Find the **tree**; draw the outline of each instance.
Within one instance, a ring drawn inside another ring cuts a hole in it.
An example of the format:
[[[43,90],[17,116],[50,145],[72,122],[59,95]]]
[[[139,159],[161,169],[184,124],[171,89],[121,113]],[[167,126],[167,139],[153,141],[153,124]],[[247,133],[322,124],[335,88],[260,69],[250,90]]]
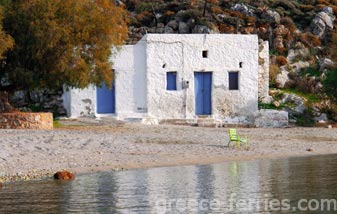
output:
[[[4,8],[0,7],[0,40],[0,59],[2,59],[5,52],[13,47],[14,41],[12,37],[7,34],[3,31],[2,23],[3,17],[3,9]]]
[[[21,89],[48,88],[54,89],[66,85],[70,87],[84,88],[90,84],[100,85],[104,81],[107,85],[111,85],[112,79],[110,56],[115,53],[117,49],[111,48],[122,45],[127,36],[126,12],[122,8],[117,6],[110,0],[83,0],[79,1],[69,0],[20,0],[9,2],[6,7],[4,19],[4,29],[8,33],[15,39],[15,44],[14,48],[6,53],[4,58],[1,62],[0,73],[0,91],[11,91]]]
[[[327,72],[325,78],[323,82],[323,86],[326,93],[328,95],[337,101],[337,68],[334,69]]]

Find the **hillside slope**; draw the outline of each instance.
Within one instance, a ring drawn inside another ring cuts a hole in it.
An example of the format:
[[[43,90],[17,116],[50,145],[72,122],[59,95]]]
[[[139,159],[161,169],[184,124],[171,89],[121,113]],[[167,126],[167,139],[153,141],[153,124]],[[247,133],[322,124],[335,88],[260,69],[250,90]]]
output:
[[[335,62],[337,62],[337,23],[335,17],[337,13],[337,0],[243,0],[239,2],[230,0],[192,0],[188,1],[164,0],[120,0],[119,4],[123,5],[129,12],[129,44],[136,43],[145,33],[205,33],[258,34],[260,39],[269,41],[270,45],[271,60],[270,71],[270,86],[279,90],[270,91],[274,100],[268,99],[261,107],[269,107],[287,110],[294,121],[306,124],[313,124],[314,120],[326,120],[326,116],[337,121],[336,101],[333,96],[327,97],[323,82],[327,72],[335,69]],[[288,94],[296,98],[287,99]]]

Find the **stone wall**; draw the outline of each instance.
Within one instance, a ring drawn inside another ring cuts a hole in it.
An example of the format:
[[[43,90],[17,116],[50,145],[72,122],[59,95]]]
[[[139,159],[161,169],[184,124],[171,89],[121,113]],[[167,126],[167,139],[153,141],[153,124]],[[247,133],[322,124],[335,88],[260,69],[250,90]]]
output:
[[[269,45],[268,41],[260,41],[259,46],[259,60],[258,79],[258,91],[259,101],[264,101],[269,98]]]
[[[263,128],[267,128],[284,127],[288,126],[288,112],[284,111],[273,110],[267,109],[261,109],[257,115],[256,114],[254,124],[256,127]]]
[[[0,116],[0,129],[42,129],[49,130],[53,129],[53,114],[51,113],[34,113],[22,112],[18,112],[16,113],[1,113]]]
[[[23,90],[17,91],[9,96],[9,100],[12,105],[17,108],[24,112],[50,112],[57,116],[62,116],[66,115],[66,111],[63,105],[63,97],[62,99],[63,90],[61,89],[59,90],[32,90],[34,91]]]

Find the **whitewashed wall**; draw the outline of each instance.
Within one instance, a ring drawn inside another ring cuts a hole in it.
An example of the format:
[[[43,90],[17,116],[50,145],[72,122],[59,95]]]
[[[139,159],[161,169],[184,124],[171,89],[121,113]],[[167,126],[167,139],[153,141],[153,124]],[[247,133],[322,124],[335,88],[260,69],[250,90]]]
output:
[[[118,54],[110,60],[114,61],[115,77],[116,115],[119,119],[131,117],[146,117],[160,119],[195,119],[194,72],[199,71],[213,72],[212,79],[212,116],[216,119],[222,119],[226,116],[241,116],[250,115],[257,112],[258,108],[258,39],[256,35],[194,34],[148,34],[134,46],[124,46]],[[96,88],[91,86],[83,90],[73,89],[65,93],[65,106],[70,117],[93,115],[97,116],[96,111]],[[228,71],[239,71],[239,91],[228,91]],[[167,71],[177,71],[177,91],[166,91],[166,75]],[[188,89],[182,89],[183,80],[189,81],[190,85]],[[202,58],[202,50],[208,50],[208,58]],[[238,66],[242,62],[242,69]]]
[[[63,94],[64,106],[67,112],[68,117],[73,118],[75,118],[83,116],[88,116],[92,117],[95,116],[96,112],[96,89],[94,86],[90,86],[84,89],[68,89],[64,88],[65,93]]]
[[[185,35],[179,34],[162,34],[158,35],[148,34],[146,38],[147,44],[147,72],[148,92],[147,96],[148,104],[148,116],[162,119],[179,118],[195,118],[194,73],[194,71],[209,71],[213,72],[212,81],[212,114],[214,118],[222,118],[229,115],[249,115],[257,112],[258,108],[258,39],[256,35],[235,35],[213,34],[202,35],[202,34]],[[178,71],[178,76],[177,91],[166,91],[166,71]],[[239,71],[239,91],[234,91],[228,90],[228,71]],[[181,89],[181,79],[190,81],[190,87],[186,90]],[[202,58],[202,50],[208,50],[208,58]],[[240,62],[244,62],[242,68],[238,67]],[[166,67],[162,68],[165,63]]]

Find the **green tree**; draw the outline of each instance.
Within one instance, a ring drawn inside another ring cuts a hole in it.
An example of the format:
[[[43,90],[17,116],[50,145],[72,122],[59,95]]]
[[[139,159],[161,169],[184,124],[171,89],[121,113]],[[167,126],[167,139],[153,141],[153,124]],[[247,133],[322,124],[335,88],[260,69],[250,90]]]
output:
[[[336,101],[337,101],[337,68],[334,69],[327,72],[325,78],[323,82],[323,86],[326,93],[328,95],[331,97]]]
[[[0,5],[0,59],[2,59],[5,52],[13,47],[14,41],[12,37],[7,34],[3,31],[2,23],[3,17],[3,9]]]
[[[104,82],[111,86],[112,78],[110,56],[115,53],[117,49],[112,47],[117,47],[122,45],[127,36],[126,14],[124,9],[115,5],[112,0],[83,0],[79,1],[69,0],[19,0],[17,1],[11,1],[6,6],[4,21],[4,29],[15,39],[15,45],[13,49],[6,52],[5,56],[1,63],[0,72],[0,91],[11,91],[19,89],[48,88],[58,88],[64,85],[71,87],[83,88],[91,84],[99,85]]]

